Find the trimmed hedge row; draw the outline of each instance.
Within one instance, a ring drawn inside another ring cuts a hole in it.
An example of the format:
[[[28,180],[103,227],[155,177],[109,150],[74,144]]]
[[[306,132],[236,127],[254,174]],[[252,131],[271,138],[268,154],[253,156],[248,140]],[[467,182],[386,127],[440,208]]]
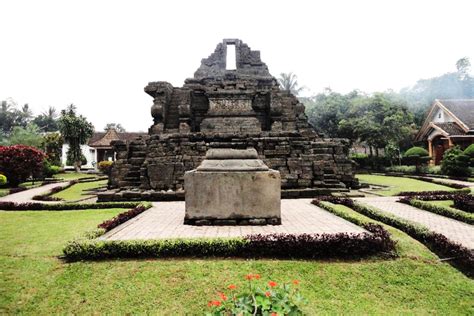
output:
[[[113,202],[91,203],[63,203],[51,204],[31,202],[21,203],[12,202],[0,201],[0,210],[11,211],[52,211],[73,210],[96,209],[119,208],[133,208],[141,204],[147,205],[150,203],[130,202]]]
[[[151,206],[151,203],[143,204],[138,205],[131,209],[125,212],[119,214],[113,218],[109,220],[107,220],[102,223],[98,225],[98,228],[104,229],[105,232],[109,231],[123,223],[135,217],[146,210],[151,207]]]
[[[455,207],[459,209],[470,213],[474,213],[474,196],[472,195],[461,195],[453,197],[454,205]]]
[[[434,205],[414,198],[401,198],[399,202],[411,205],[411,206],[444,216],[464,222],[470,224],[474,224],[474,214],[470,214],[462,211],[455,210],[441,206]]]
[[[469,187],[453,191],[446,191],[442,190],[434,191],[407,191],[401,192],[396,196],[426,196],[443,195],[468,194],[471,192]]]
[[[400,198],[399,201],[402,201],[402,204],[405,200],[416,199],[422,201],[436,201],[449,200],[453,200],[457,197],[459,196],[460,197],[468,195],[468,194],[463,192],[463,193],[454,194],[436,195],[431,196],[427,195],[405,196]]]
[[[112,258],[140,258],[189,257],[230,257],[253,258],[304,258],[308,259],[325,258],[358,258],[373,255],[382,251],[390,251],[393,243],[390,239],[389,234],[379,225],[368,224],[366,228],[372,233],[350,234],[345,233],[331,234],[303,234],[297,235],[289,234],[251,235],[241,238],[223,238],[207,239],[201,238],[189,239],[137,240],[108,241],[93,239],[105,231],[103,229],[86,237],[69,242],[63,250],[64,258],[69,261],[86,260],[94,260]]]
[[[381,212],[373,208],[357,203],[353,203],[353,210],[371,218],[401,230],[426,245],[431,251],[435,252],[438,256],[451,259],[449,262],[470,277],[474,277],[474,252],[467,248],[446,238],[444,235],[430,231],[425,227],[416,223],[397,217],[397,216]]]

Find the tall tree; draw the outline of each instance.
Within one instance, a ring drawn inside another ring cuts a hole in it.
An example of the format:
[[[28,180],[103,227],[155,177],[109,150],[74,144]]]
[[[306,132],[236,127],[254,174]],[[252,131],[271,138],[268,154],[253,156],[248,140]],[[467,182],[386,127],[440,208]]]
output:
[[[38,128],[35,124],[30,123],[26,127],[18,126],[14,126],[11,132],[8,137],[4,138],[0,143],[1,144],[6,146],[15,145],[21,145],[30,146],[38,148],[41,148],[42,137]]]
[[[65,141],[69,146],[68,155],[73,158],[75,170],[79,173],[81,164],[81,158],[82,154],[80,146],[86,143],[91,136],[93,135],[94,129],[93,125],[83,116],[77,114],[75,105],[71,104],[66,109],[61,111],[61,116],[59,119],[59,129]]]
[[[41,131],[46,132],[54,132],[58,130],[58,114],[55,108],[51,106],[50,106],[47,111],[45,111],[33,119],[33,123],[34,123],[39,127]]]
[[[279,78],[278,79],[281,89],[288,91],[289,91],[295,95],[298,95],[303,89],[304,91],[304,87],[299,87],[298,81],[297,80],[297,76],[291,72],[289,73],[281,73]]]
[[[126,131],[124,127],[119,123],[107,123],[105,127],[104,128],[105,131],[109,131],[109,130],[113,129],[118,132],[124,132]]]

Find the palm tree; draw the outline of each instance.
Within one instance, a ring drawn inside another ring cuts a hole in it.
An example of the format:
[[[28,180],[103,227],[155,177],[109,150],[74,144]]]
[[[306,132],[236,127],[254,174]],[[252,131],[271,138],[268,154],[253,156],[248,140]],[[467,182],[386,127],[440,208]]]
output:
[[[291,72],[289,73],[281,73],[279,78],[278,79],[281,89],[288,91],[290,91],[292,94],[297,95],[303,90],[304,90],[304,87],[299,87],[298,84],[297,80],[297,76]]]

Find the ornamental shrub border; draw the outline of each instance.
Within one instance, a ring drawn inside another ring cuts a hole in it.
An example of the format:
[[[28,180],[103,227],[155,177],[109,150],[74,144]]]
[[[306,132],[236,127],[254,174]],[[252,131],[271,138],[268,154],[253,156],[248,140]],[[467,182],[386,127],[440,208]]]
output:
[[[105,229],[100,229],[81,238],[69,242],[63,249],[63,258],[69,261],[109,259],[114,258],[155,258],[178,257],[229,257],[252,258],[300,258],[309,259],[332,258],[342,258],[351,259],[370,256],[382,252],[391,251],[386,247],[391,244],[389,235],[380,225],[368,224],[366,228],[370,233],[350,234],[346,233],[330,234],[276,234],[262,235],[258,234],[235,238],[215,238],[211,239],[205,238],[181,239],[145,240],[127,240],[109,241],[96,239],[105,233]]]
[[[471,192],[469,187],[453,191],[445,191],[441,190],[435,191],[404,191],[397,194],[397,196],[424,196],[445,195],[465,194],[469,194]]]
[[[434,205],[426,202],[427,201],[422,201],[415,198],[403,198],[399,200],[399,202],[407,204],[423,210],[437,214],[457,220],[470,224],[474,224],[474,214],[470,214],[461,210],[455,210],[441,206]]]
[[[33,211],[69,211],[91,209],[98,209],[121,208],[133,208],[141,204],[147,205],[151,205],[150,203],[130,202],[112,202],[90,203],[64,203],[50,204],[35,202],[18,203],[14,202],[0,201],[0,210],[7,211],[26,211],[24,210]]]
[[[263,235],[259,234],[236,238],[216,238],[210,239],[204,238],[182,239],[140,240],[108,241],[97,239],[108,231],[138,215],[150,207],[151,203],[139,205],[132,209],[122,213],[110,220],[105,221],[99,225],[98,229],[68,243],[63,250],[64,258],[69,261],[86,260],[94,260],[114,258],[210,257],[274,258],[304,258],[308,259],[325,258],[358,258],[374,255],[382,252],[389,253],[394,251],[395,243],[390,239],[390,235],[382,226],[371,223],[364,223],[364,228],[370,232],[357,234],[352,233],[324,234],[275,234]]]
[[[459,195],[453,197],[454,205],[457,208],[463,211],[471,213],[474,213],[474,196],[472,195]]]
[[[107,220],[102,223],[98,225],[98,228],[104,230],[104,232],[107,232],[118,226],[123,223],[135,217],[151,207],[153,205],[150,203],[144,203],[138,205],[131,209],[125,212],[119,214],[113,218],[109,220]]]
[[[430,231],[425,227],[416,223],[406,220],[391,214],[381,212],[371,207],[354,202],[352,209],[366,216],[401,230],[427,246],[432,251],[442,258],[447,258],[448,262],[470,277],[474,277],[474,252],[467,248],[446,238],[444,235]],[[331,203],[334,203],[338,201],[337,199],[332,199]],[[343,199],[340,204],[346,203]]]

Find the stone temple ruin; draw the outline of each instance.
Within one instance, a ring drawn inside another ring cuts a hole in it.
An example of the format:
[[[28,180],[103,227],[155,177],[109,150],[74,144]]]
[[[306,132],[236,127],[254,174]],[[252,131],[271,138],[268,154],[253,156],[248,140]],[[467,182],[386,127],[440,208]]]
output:
[[[150,111],[155,123],[149,128],[149,136],[139,138],[129,143],[118,141],[114,143],[117,159],[111,172],[109,190],[99,195],[99,201],[122,200],[152,200],[183,199],[184,172],[198,168],[209,148],[231,148],[238,149],[255,148],[259,157],[269,167],[280,172],[282,197],[308,197],[333,191],[342,191],[358,184],[353,175],[351,161],[347,156],[347,147],[343,140],[322,138],[308,122],[304,106],[290,91],[281,90],[277,81],[269,72],[268,67],[260,60],[260,51],[254,51],[239,39],[225,39],[208,58],[203,59],[193,78],[187,79],[182,87],[174,87],[168,82],[151,82],[144,89],[154,100]],[[227,52],[232,49],[235,53],[235,69],[229,69],[234,61],[227,61]]]

